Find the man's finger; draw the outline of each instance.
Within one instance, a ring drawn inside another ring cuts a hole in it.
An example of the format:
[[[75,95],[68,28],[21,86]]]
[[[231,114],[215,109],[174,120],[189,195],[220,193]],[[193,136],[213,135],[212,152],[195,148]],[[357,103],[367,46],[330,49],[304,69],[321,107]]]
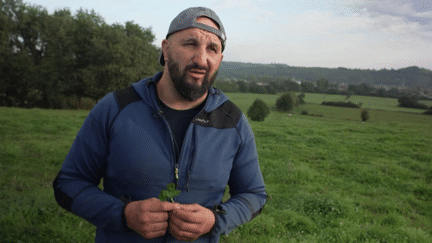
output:
[[[173,211],[174,209],[178,209],[180,208],[180,204],[178,203],[162,202],[159,206],[159,210],[157,211]]]
[[[199,205],[195,203],[196,204],[181,204],[180,207],[182,210],[191,211],[198,211],[199,209]]]
[[[181,219],[181,221],[188,223],[195,224],[196,224],[197,216],[195,213],[195,212],[178,209],[176,209],[173,211],[174,217]]]

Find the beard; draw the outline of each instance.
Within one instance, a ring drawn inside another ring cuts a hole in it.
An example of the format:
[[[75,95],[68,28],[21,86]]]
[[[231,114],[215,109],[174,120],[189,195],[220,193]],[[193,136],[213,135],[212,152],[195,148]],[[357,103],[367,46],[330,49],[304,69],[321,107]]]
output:
[[[184,68],[183,73],[179,69],[179,64],[173,60],[172,56],[168,54],[168,69],[175,88],[179,95],[184,99],[188,101],[195,101],[200,98],[207,93],[209,89],[213,83],[218,73],[218,69],[210,78],[209,75],[210,75],[207,68],[201,67],[196,64],[189,65]],[[201,85],[192,83],[188,83],[186,80],[186,72],[192,69],[204,70],[206,73],[204,77],[203,81]]]

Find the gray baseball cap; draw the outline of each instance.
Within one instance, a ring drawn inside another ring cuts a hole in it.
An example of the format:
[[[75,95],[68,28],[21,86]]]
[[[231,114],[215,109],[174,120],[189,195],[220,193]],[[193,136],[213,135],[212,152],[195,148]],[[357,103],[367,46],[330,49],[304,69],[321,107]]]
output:
[[[168,33],[166,39],[172,34],[179,31],[189,28],[193,28],[194,27],[202,29],[213,33],[217,35],[221,41],[222,45],[222,53],[224,50],[226,41],[226,37],[224,28],[219,18],[214,11],[208,8],[202,7],[193,7],[187,9],[183,11],[171,22]],[[219,30],[207,25],[197,22],[196,23],[196,19],[202,16],[207,17],[211,19],[216,22],[219,27]],[[160,55],[159,60],[160,65],[164,66],[165,62],[162,50]]]

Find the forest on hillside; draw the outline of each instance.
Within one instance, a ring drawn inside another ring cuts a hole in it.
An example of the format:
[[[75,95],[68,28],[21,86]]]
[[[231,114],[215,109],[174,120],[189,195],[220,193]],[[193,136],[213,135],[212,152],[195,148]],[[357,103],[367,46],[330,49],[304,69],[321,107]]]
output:
[[[370,86],[392,88],[390,87],[416,89],[432,89],[432,71],[414,66],[396,70],[392,69],[373,70],[351,69],[341,67],[337,68],[305,67],[297,67],[284,64],[261,64],[234,62],[222,62],[219,72],[218,78],[224,80],[228,79],[247,80],[252,80],[256,78],[287,79],[314,82],[320,78],[324,78],[328,80],[332,83],[343,84],[353,84],[358,85],[363,83]]]
[[[428,88],[424,86],[410,87],[406,87],[406,83],[414,84],[419,82],[416,77],[422,76],[424,81],[430,78],[432,84],[432,72],[416,67],[412,67],[405,70],[396,70],[400,72],[398,78],[391,79],[391,72],[386,74],[384,70],[377,71],[361,70],[351,70],[344,68],[340,68],[332,70],[325,68],[310,68],[288,67],[287,65],[239,63],[225,62],[221,64],[217,81],[214,86],[225,92],[230,92],[272,94],[291,91],[296,92],[300,92],[330,94],[339,94],[349,96],[355,95],[400,98],[405,97],[411,100],[432,100],[432,88]],[[355,76],[356,73],[360,74],[370,75],[371,80],[364,80]],[[397,83],[399,79],[412,81],[407,81],[403,84]],[[380,79],[379,76],[386,77],[388,79]],[[387,86],[385,82],[392,84]],[[430,84],[426,81],[425,86]],[[407,72],[411,70],[411,75]],[[378,72],[378,74],[373,74],[373,72]],[[328,75],[324,75],[327,71]],[[417,76],[416,72],[420,72]]]

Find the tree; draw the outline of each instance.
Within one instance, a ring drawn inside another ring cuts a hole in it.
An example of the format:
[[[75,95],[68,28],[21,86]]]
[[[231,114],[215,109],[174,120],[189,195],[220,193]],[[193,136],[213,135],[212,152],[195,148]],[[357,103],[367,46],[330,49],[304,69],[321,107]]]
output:
[[[356,85],[352,84],[349,84],[348,88],[348,92],[351,94],[358,94],[358,90]]]
[[[246,82],[241,80],[236,82],[239,90],[239,92],[245,93],[248,92],[248,86]]]
[[[421,109],[428,109],[430,108],[426,105],[421,103],[419,103],[417,98],[413,96],[408,97],[406,96],[405,96],[398,99],[399,104],[397,105],[400,107],[414,108]]]
[[[277,92],[275,87],[273,87],[275,86],[270,84],[265,86],[266,92],[268,94],[276,94]]]
[[[296,96],[291,91],[280,96],[276,101],[276,108],[280,111],[289,111],[293,109],[296,104]]]
[[[345,99],[348,100],[352,97],[351,96],[355,94],[354,91],[350,90],[352,91],[348,91],[347,90]]]
[[[361,114],[361,118],[363,122],[367,121],[369,118],[369,112],[366,110],[362,110]]]
[[[302,82],[301,83],[301,92],[306,92],[313,93],[314,91],[314,84],[310,82],[306,82],[304,81]]]
[[[264,120],[270,112],[270,111],[266,103],[260,99],[258,99],[260,98],[256,99],[250,108],[248,109],[247,114],[250,119],[254,121],[264,121]]]
[[[297,103],[296,101],[297,106],[299,104],[305,104],[306,102],[304,101],[305,95],[304,93],[300,93],[297,97]]]
[[[267,92],[266,88],[262,85],[259,85],[255,82],[249,82],[249,84],[248,91],[252,93],[256,93],[263,94]]]
[[[386,91],[384,88],[379,88],[377,91],[377,96],[382,97],[386,97],[387,96]]]
[[[214,87],[219,89],[223,91],[224,92],[238,92],[237,84],[236,83],[231,81],[219,80],[217,79],[215,83],[214,82]]]
[[[373,88],[364,83],[361,83],[361,84],[357,86],[357,94],[362,95],[367,95],[371,92]]]
[[[387,92],[389,97],[396,98],[397,98],[401,97],[401,93],[400,92],[397,88],[393,87]]]
[[[30,7],[17,0],[6,0],[0,2],[1,12],[0,16],[1,22],[0,33],[0,73],[4,74],[0,76],[0,105],[26,107],[26,100],[32,86],[37,82],[39,78],[37,66],[40,62],[43,56],[44,44],[40,37],[39,32],[43,25],[48,12],[40,7]]]
[[[297,82],[293,81],[289,78],[280,78],[278,79],[277,80],[277,90],[282,91],[289,91],[300,92],[301,90],[301,86]]]
[[[278,83],[274,80],[269,80],[268,79],[267,84],[265,87],[268,94],[276,94],[279,89],[278,88]]]
[[[328,88],[329,82],[328,80],[324,78],[322,78],[318,79],[315,83],[316,83],[315,91],[318,93],[324,93],[326,92]]]
[[[41,92],[44,98],[38,101],[36,106],[40,107],[65,109],[74,106],[66,100],[72,96],[78,97],[76,102],[78,102],[86,89],[86,87],[82,81],[79,71],[77,68],[79,60],[77,59],[76,52],[77,48],[74,33],[76,26],[70,11],[66,10],[56,10],[53,15],[47,17],[45,28],[41,32],[41,36],[46,44],[44,56],[39,66],[41,81],[35,85],[35,88]]]

